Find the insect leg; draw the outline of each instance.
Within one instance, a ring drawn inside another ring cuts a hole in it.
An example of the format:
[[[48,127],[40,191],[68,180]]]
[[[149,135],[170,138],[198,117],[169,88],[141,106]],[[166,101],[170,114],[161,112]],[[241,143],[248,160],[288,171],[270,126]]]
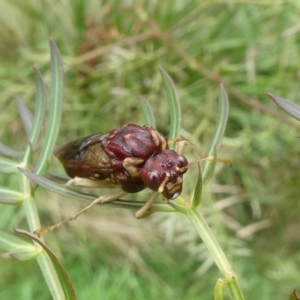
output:
[[[155,144],[157,146],[162,145],[160,146],[162,150],[165,150],[167,147],[167,142],[163,135],[156,130],[152,129],[150,132],[150,133]]]
[[[152,193],[148,201],[135,213],[135,217],[138,219],[140,219],[146,217],[150,215],[155,212],[153,212],[149,211],[149,210],[154,202],[158,194],[157,192],[152,192]]]
[[[87,206],[74,215],[66,219],[61,222],[49,227],[45,228],[38,229],[34,231],[34,235],[35,234],[39,236],[49,231],[51,231],[59,227],[63,224],[69,221],[74,220],[80,215],[84,212],[91,208],[93,206],[97,204],[100,204],[116,200],[121,197],[127,194],[127,193],[121,190],[117,192],[109,195],[104,195],[97,198],[93,201]]]
[[[191,146],[197,153],[201,158],[205,158],[208,156],[203,152],[195,145],[190,142],[189,142],[185,140],[180,140],[178,141],[177,152],[178,154],[182,155],[184,150],[186,146],[187,145]]]
[[[188,145],[194,149],[200,157],[201,159],[201,161],[213,161],[214,159],[214,157],[212,156],[208,156],[197,147],[197,146],[190,142],[184,140],[180,140],[178,141],[177,152],[178,154],[182,155],[186,145]],[[222,163],[231,165],[231,161],[227,159],[217,159],[218,162],[222,162]]]
[[[88,187],[93,188],[111,188],[116,187],[110,181],[100,180],[93,180],[85,178],[78,177],[76,176],[68,181],[68,182],[65,184],[69,186],[71,185]]]
[[[132,157],[128,157],[124,159],[123,163],[123,167],[128,171],[130,175],[134,178],[140,177],[141,165],[146,161],[143,159]]]

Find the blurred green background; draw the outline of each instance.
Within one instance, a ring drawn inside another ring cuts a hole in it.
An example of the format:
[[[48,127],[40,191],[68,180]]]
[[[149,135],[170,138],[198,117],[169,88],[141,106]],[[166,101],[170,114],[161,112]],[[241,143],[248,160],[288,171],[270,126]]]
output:
[[[300,52],[300,1],[215,1],[175,0],[153,1],[47,0],[0,0],[0,45],[1,141],[20,150],[26,141],[18,115],[15,99],[19,95],[29,107],[33,109],[35,92],[33,66],[38,65],[49,86],[49,37],[53,37],[61,52],[65,70],[64,109],[58,144],[97,132],[105,132],[128,123],[144,124],[138,101],[139,94],[144,95],[152,105],[159,131],[168,134],[169,114],[158,66],[162,66],[172,77],[178,90],[182,108],[182,137],[194,143],[205,152],[216,123],[219,85],[222,81],[229,95],[230,103],[229,122],[219,156],[232,160],[232,167],[220,164],[210,185],[206,188],[200,209],[211,227],[239,277],[246,299],[287,299],[291,291],[300,286],[300,231],[298,191],[298,177],[300,145],[297,136],[300,131],[300,125],[278,108],[264,93],[270,92],[299,104]],[[46,241],[59,257],[71,277],[79,299],[211,299],[213,286],[221,275],[192,227],[183,215],[159,213],[139,221],[134,218],[133,212],[109,207],[97,207],[46,236]],[[35,261],[17,262],[1,259],[0,299],[52,299]],[[83,205],[75,200],[62,198],[41,188],[36,199],[43,226],[51,225],[77,211]],[[22,207],[1,206],[0,229],[11,233],[14,227],[27,228]],[[190,195],[194,183],[193,170],[186,175],[184,193]],[[12,186],[17,184],[7,176],[0,176],[1,186]],[[63,174],[62,168],[54,158],[50,171]],[[149,192],[144,190],[133,198],[147,199]],[[192,151],[188,151],[189,160],[197,159]]]

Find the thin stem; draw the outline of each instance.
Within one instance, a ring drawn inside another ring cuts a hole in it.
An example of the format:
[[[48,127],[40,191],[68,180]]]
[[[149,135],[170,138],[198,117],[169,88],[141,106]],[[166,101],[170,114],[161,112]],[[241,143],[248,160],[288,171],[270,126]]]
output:
[[[21,188],[23,192],[24,196],[24,199],[23,206],[30,230],[32,231],[40,226],[40,223],[37,210],[34,199],[32,198],[31,191],[30,183],[28,179],[24,174],[20,173]],[[27,159],[28,159],[29,154],[28,147],[26,151],[26,153],[22,163],[21,166],[26,166],[28,163]]]
[[[37,260],[44,277],[45,278],[53,299],[65,299],[64,293],[52,263],[48,255],[44,251],[43,250],[37,258]],[[24,194],[24,200],[22,205],[24,209],[27,221],[31,232],[40,227],[40,223],[38,215],[37,208],[35,204],[35,200],[31,196],[31,190],[29,181],[24,174],[19,173],[21,174],[21,179],[22,190]]]
[[[214,259],[220,271],[221,271],[224,277],[226,273],[233,271],[224,253],[216,239],[211,230],[204,219],[199,213],[197,209],[191,208],[186,208],[187,215],[191,222],[194,226]]]
[[[231,266],[219,244],[208,225],[207,224],[204,219],[201,215],[196,208],[188,207],[186,209],[186,213],[191,222],[194,226],[199,234],[199,235],[213,257],[217,266],[225,278],[226,284],[228,288],[230,296],[232,300],[244,300],[243,294],[236,277],[233,272]]]

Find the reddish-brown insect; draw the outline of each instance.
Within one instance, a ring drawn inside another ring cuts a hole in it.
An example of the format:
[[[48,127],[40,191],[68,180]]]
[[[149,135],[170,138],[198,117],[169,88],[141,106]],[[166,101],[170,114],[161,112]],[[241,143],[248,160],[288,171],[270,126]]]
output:
[[[210,161],[214,159],[212,156],[208,157],[197,149],[194,145],[185,141],[180,141],[177,153],[169,149],[167,141],[163,135],[149,125],[140,126],[132,124],[129,124],[120,129],[115,129],[106,134],[96,134],[73,141],[56,150],[55,154],[63,165],[68,175],[73,178],[68,182],[71,184],[94,187],[120,186],[122,190],[108,195],[103,195],[94,200],[91,204],[87,206],[73,216],[53,226],[43,229],[39,229],[34,232],[40,235],[59,226],[69,220],[75,219],[82,213],[94,205],[116,200],[128,193],[136,193],[148,187],[153,191],[149,199],[134,215],[138,218],[142,218],[152,213],[150,209],[158,193],[161,193],[167,200],[174,199],[179,196],[182,190],[183,179],[183,175],[189,167],[187,159],[182,154],[185,145],[188,144],[192,146],[202,158],[194,164],[203,161]],[[217,160],[227,163],[229,161]]]
[[[187,171],[188,165],[187,159],[183,156],[172,150],[168,149],[168,145],[165,137],[150,125],[139,126],[133,124],[129,124],[120,129],[115,129],[107,134],[95,134],[69,143],[57,150],[55,154],[63,165],[67,173],[71,177],[75,177],[86,178],[92,180],[103,180],[108,179],[113,185],[119,185],[124,192],[129,193],[135,193],[141,191],[147,187],[154,191],[159,191],[166,199],[174,199],[182,192],[182,175]]]

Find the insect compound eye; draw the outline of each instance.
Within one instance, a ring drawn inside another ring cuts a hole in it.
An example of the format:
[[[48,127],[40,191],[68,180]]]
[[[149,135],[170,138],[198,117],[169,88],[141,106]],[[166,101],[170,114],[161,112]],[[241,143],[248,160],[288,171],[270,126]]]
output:
[[[178,155],[177,162],[177,167],[182,168],[186,167],[188,165],[188,161],[187,160],[184,156],[180,155]]]
[[[157,191],[162,182],[162,178],[159,176],[158,172],[154,171],[149,171],[145,177],[145,184],[152,190]]]

